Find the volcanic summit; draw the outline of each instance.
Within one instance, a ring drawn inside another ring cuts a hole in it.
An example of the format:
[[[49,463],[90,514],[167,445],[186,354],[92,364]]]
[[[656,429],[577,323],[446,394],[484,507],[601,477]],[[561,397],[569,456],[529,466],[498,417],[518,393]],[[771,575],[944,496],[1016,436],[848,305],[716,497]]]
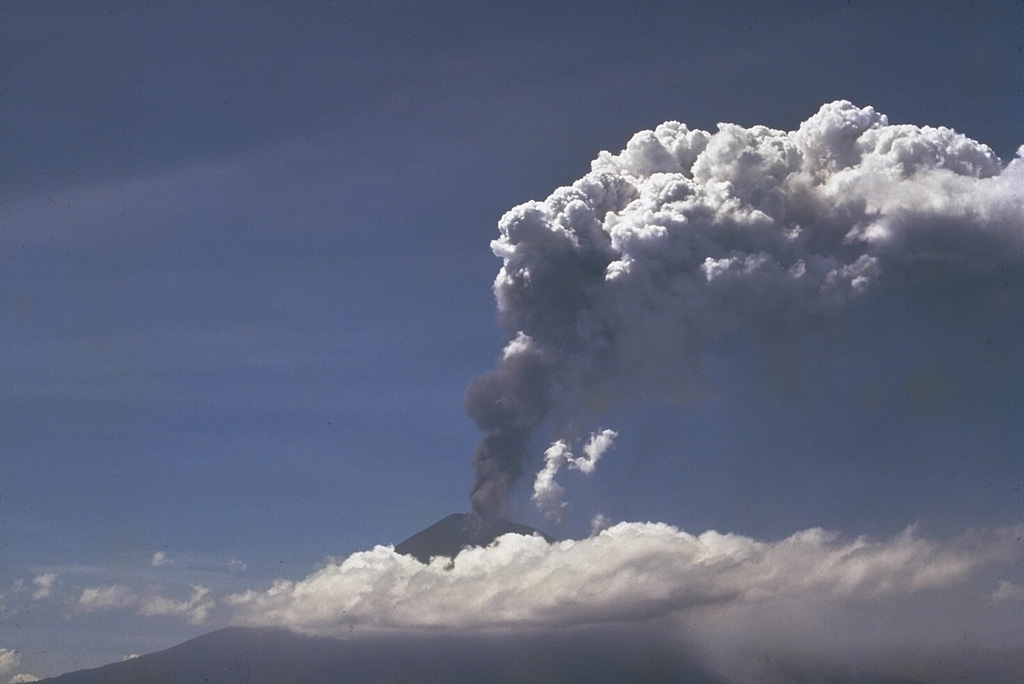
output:
[[[412,556],[426,565],[432,557],[439,556],[454,558],[463,548],[488,545],[501,535],[512,533],[528,536],[539,536],[549,543],[553,543],[555,539],[546,534],[526,525],[520,524],[501,518],[484,521],[479,515],[454,513],[449,515],[432,525],[414,534],[394,547],[397,553]]]

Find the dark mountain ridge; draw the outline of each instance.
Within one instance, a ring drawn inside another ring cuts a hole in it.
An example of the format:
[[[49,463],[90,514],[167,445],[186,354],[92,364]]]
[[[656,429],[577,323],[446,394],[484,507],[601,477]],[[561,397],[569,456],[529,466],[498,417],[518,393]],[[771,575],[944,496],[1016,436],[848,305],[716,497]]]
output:
[[[467,634],[407,632],[338,639],[303,635],[280,628],[248,628],[230,627],[201,636],[163,651],[88,670],[81,670],[41,681],[47,684],[390,684],[463,684],[469,682],[489,682],[497,684],[592,682],[596,684],[615,683],[685,682],[695,684],[722,684],[652,640],[622,635],[605,629],[505,632],[498,634]]]
[[[412,556],[423,563],[429,563],[430,558],[437,556],[453,558],[466,547],[486,546],[502,535],[512,533],[528,536],[540,536],[550,543],[556,541],[552,537],[531,527],[513,522],[503,518],[486,521],[473,514],[462,514],[456,513],[447,516],[436,523],[414,534],[394,547],[395,551],[401,554]]]
[[[725,684],[724,680],[703,670],[695,657],[659,631],[607,625],[589,627],[515,630],[497,633],[405,632],[336,638],[303,635],[281,628],[225,628],[193,639],[168,649],[93,669],[77,671],[41,681],[47,684],[465,684],[469,683],[512,684],[543,682],[550,684]],[[794,670],[786,681],[856,684],[923,684],[919,681],[852,672],[826,674],[814,670],[805,674]]]

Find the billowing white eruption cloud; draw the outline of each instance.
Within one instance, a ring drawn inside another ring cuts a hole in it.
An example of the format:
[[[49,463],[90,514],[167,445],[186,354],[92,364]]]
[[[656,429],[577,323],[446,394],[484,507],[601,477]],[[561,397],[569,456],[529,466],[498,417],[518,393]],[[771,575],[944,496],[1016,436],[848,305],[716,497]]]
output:
[[[599,459],[610,449],[617,433],[611,430],[606,429],[593,434],[583,449],[584,455],[580,457],[574,457],[567,440],[563,439],[555,441],[545,452],[545,467],[536,475],[532,499],[551,520],[560,520],[561,514],[567,505],[562,499],[563,488],[554,481],[555,476],[562,467],[567,466],[587,474],[593,472]]]
[[[458,555],[449,569],[442,558],[428,566],[383,546],[328,563],[300,582],[278,580],[269,590],[228,596],[220,603],[235,609],[236,620],[253,625],[279,625],[323,635],[419,630],[451,634],[512,630],[520,634],[550,629],[561,631],[605,625],[630,630],[653,628],[673,634],[681,652],[707,654],[705,665],[730,681],[757,681],[760,650],[770,643],[773,656],[787,653],[798,663],[808,651],[831,667],[859,654],[865,667],[912,666],[924,666],[938,649],[956,646],[966,628],[972,630],[965,648],[1005,648],[1021,663],[1024,636],[1011,630],[1012,612],[990,600],[999,574],[1023,559],[1017,538],[1024,529],[1005,529],[939,541],[923,538],[910,529],[888,540],[848,539],[814,528],[773,543],[713,531],[694,536],[664,524],[622,522],[589,539],[548,544],[536,537],[505,535],[489,548],[468,548]],[[749,657],[753,674],[734,670],[735,664]],[[724,652],[732,664],[715,661]]]
[[[890,124],[884,114],[843,101],[827,104],[794,131],[722,124],[712,133],[669,122],[635,135],[620,154],[601,153],[586,176],[542,201],[527,202],[509,211],[499,222],[500,236],[491,246],[504,263],[494,285],[501,321],[513,337],[494,372],[479,378],[467,391],[466,408],[486,434],[475,456],[474,508],[486,513],[503,507],[509,483],[519,476],[530,432],[550,419],[556,439],[576,433],[587,412],[635,397],[669,400],[696,400],[713,391],[702,370],[701,345],[730,329],[794,326],[839,313],[852,301],[886,287],[950,272],[982,277],[1009,263],[1020,268],[1024,239],[1024,159],[1019,155],[1005,166],[989,148],[949,129]]]

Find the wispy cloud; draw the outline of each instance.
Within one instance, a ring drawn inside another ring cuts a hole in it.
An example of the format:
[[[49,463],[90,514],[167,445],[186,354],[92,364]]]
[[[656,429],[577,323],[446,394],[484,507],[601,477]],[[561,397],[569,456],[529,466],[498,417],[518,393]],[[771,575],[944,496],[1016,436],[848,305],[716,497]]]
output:
[[[586,474],[593,472],[599,459],[610,449],[617,433],[606,429],[592,434],[590,439],[583,448],[584,456],[575,457],[572,452],[572,445],[567,439],[561,439],[551,444],[545,452],[545,466],[536,476],[533,489],[532,499],[550,520],[559,521],[567,503],[562,500],[563,488],[555,481],[555,477],[561,468],[566,466]]]
[[[82,612],[88,612],[132,607],[138,602],[139,598],[129,587],[119,584],[103,587],[94,587],[84,589],[75,607]]]
[[[1007,580],[1000,580],[998,586],[992,595],[993,601],[1011,601],[1024,602],[1024,587]]]
[[[57,573],[47,572],[33,578],[33,583],[36,588],[32,596],[32,600],[38,600],[50,598],[53,594],[54,588],[58,579]]]
[[[132,609],[142,616],[160,616],[183,617],[193,624],[202,624],[206,622],[209,612],[217,603],[210,597],[211,589],[193,585],[191,596],[185,600],[175,600],[156,594],[144,594],[137,592],[126,586],[118,584],[105,587],[88,588],[83,591],[76,605],[78,612],[88,612],[119,609]]]
[[[194,585],[192,594],[187,600],[178,601],[159,596],[152,596],[142,599],[139,606],[139,614],[145,616],[171,616],[184,617],[194,624],[202,624],[206,622],[210,610],[215,606],[215,601],[208,597],[211,592],[209,588]]]

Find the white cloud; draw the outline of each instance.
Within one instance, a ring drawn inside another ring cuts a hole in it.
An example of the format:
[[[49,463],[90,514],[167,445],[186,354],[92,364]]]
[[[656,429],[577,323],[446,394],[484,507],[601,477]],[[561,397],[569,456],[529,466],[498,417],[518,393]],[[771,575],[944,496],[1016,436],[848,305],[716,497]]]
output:
[[[534,483],[534,489],[531,499],[546,515],[549,519],[558,520],[567,505],[563,500],[564,489],[554,479],[561,466],[573,456],[568,443],[564,440],[557,440],[547,448],[544,455],[545,465],[536,475]]]
[[[117,584],[83,590],[77,606],[78,611],[129,610],[143,617],[168,617],[203,623],[281,626],[319,635],[404,641],[428,633],[453,644],[468,636],[514,635],[520,644],[565,634],[566,644],[586,644],[589,637],[628,650],[631,644],[657,641],[662,651],[711,674],[714,681],[742,683],[792,679],[841,680],[852,667],[865,678],[951,683],[968,666],[980,681],[1013,681],[1024,664],[1024,635],[1017,629],[1022,588],[1005,578],[1024,558],[1016,537],[1024,533],[1021,527],[972,532],[946,539],[926,538],[912,527],[888,539],[852,538],[814,528],[783,539],[767,541],[712,531],[694,535],[661,523],[618,523],[599,518],[592,538],[548,544],[536,537],[505,535],[489,548],[467,548],[449,565],[442,558],[429,566],[382,546],[338,560],[330,559],[302,580],[279,579],[270,586],[218,597],[207,587],[195,586],[180,599]],[[991,671],[977,669],[987,660],[996,663]]]
[[[116,584],[112,586],[88,588],[84,589],[77,603],[77,609],[82,612],[127,608],[133,607],[138,602],[139,598],[137,594],[125,585]]]
[[[172,561],[166,558],[166,553],[163,551],[157,551],[153,556],[151,562],[151,566],[157,567],[168,564]]]
[[[160,596],[148,597],[142,600],[139,609],[139,614],[145,616],[175,616],[184,617],[194,624],[203,624],[207,619],[209,611],[215,606],[215,601],[209,598],[211,590],[205,587],[193,586],[193,592],[189,599],[182,601],[177,601]]]
[[[56,573],[44,573],[33,578],[33,583],[36,588],[31,599],[36,600],[46,599],[51,597],[58,577]]]
[[[997,589],[993,592],[992,599],[995,601],[1024,601],[1024,588],[1010,581],[1004,580],[1000,580]]]
[[[15,670],[21,664],[21,657],[18,651],[4,648],[0,648],[0,675],[5,676]],[[20,684],[39,681],[41,679],[35,675],[24,673],[18,673],[10,677],[9,684]]]
[[[20,655],[16,650],[0,648],[0,673],[5,674],[13,670],[19,665],[21,660]]]
[[[573,459],[569,462],[570,467],[577,469],[586,474],[592,473],[595,469],[598,461],[611,447],[614,440],[617,436],[617,432],[607,429],[592,434],[590,439],[584,447],[584,456]]]
[[[488,548],[464,549],[449,568],[443,560],[427,566],[383,546],[326,564],[301,581],[277,580],[269,589],[229,595],[220,601],[242,624],[283,626],[322,635],[429,630],[433,633],[568,631],[591,628],[668,630],[682,651],[702,654],[702,664],[729,681],[763,681],[767,670],[757,663],[758,649],[771,647],[773,669],[812,653],[825,670],[858,660],[892,676],[909,676],[907,668],[938,668],[935,681],[943,681],[945,669],[979,649],[1006,648],[1024,663],[1024,637],[1013,630],[1013,616],[993,608],[984,587],[992,571],[1022,560],[1012,541],[1023,529],[1005,529],[942,540],[923,539],[912,528],[888,540],[848,539],[815,528],[772,543],[713,531],[694,536],[662,523],[619,523],[590,538],[547,545],[541,538],[507,535]],[[935,666],[936,653],[947,651],[946,666]],[[971,632],[961,644],[963,630]]]
[[[554,480],[555,476],[564,465],[589,475],[595,470],[597,462],[611,447],[617,432],[606,429],[592,434],[587,444],[583,447],[584,455],[579,457],[573,455],[570,444],[566,439],[558,440],[551,444],[545,452],[545,466],[536,474],[532,499],[539,509],[543,511],[549,519],[558,521],[567,505],[562,499],[564,489]]]
[[[602,513],[599,512],[594,515],[591,521],[591,535],[593,536],[612,526],[612,521]]]
[[[236,558],[232,558],[228,564],[228,569],[233,572],[245,572],[248,566],[245,562]]]
[[[211,609],[217,604],[209,595],[212,591],[208,588],[193,585],[191,597],[183,601],[171,599],[157,594],[141,594],[124,585],[118,584],[106,587],[86,588],[82,593],[76,606],[78,612],[90,612],[102,610],[129,609],[136,610],[141,616],[173,616],[187,618],[192,624],[201,624],[205,622]]]
[[[568,624],[647,619],[704,605],[742,603],[810,596],[826,601],[867,600],[954,585],[965,580],[976,568],[1002,558],[1008,553],[1000,544],[1007,532],[972,541],[971,537],[941,543],[917,537],[911,529],[887,541],[844,540],[820,529],[811,529],[777,542],[763,542],[737,535],[706,532],[697,537],[661,523],[620,523],[589,539],[548,544],[540,538],[506,534],[493,547],[463,550],[448,571],[443,561],[427,566],[384,547],[352,555],[342,562],[330,562],[299,583],[279,579],[270,590],[233,595],[225,599],[246,621],[275,623],[326,632],[356,624],[390,627],[493,627],[520,624]]]

